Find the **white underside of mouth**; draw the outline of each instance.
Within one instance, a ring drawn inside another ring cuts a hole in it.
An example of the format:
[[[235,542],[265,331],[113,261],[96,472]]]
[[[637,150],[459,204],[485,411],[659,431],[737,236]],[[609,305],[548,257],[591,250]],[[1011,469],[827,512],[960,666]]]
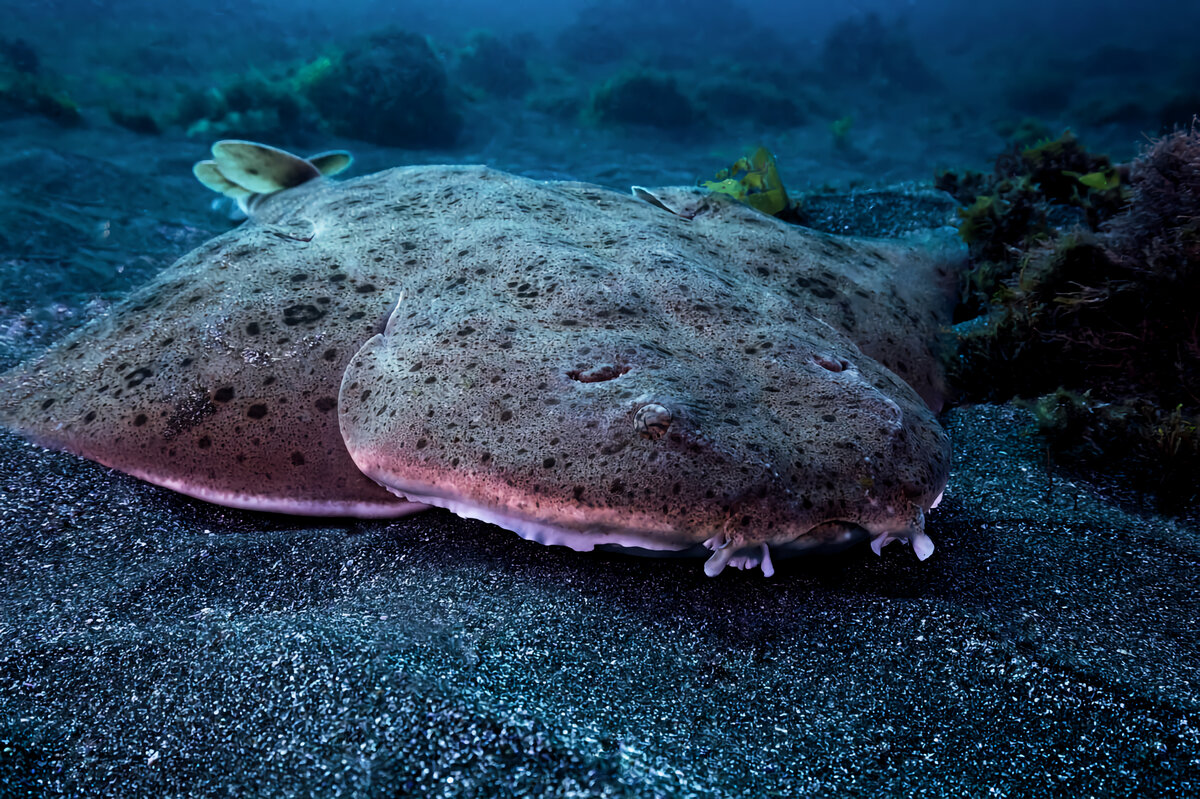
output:
[[[409,500],[443,508],[458,516],[493,524],[516,533],[522,538],[542,544],[564,546],[576,551],[585,552],[592,551],[598,546],[613,545],[624,548],[674,552],[687,549],[692,545],[684,542],[676,544],[636,532],[608,530],[582,531],[534,521],[496,509],[453,498],[423,495],[415,492],[383,486],[393,493]]]
[[[651,534],[628,530],[597,529],[593,531],[574,529],[531,520],[521,516],[456,498],[423,494],[384,485],[389,491],[410,501],[443,508],[458,516],[493,524],[516,533],[521,538],[545,545],[565,546],[575,551],[588,552],[598,549],[626,551],[631,554],[658,555],[708,556],[703,569],[708,576],[717,576],[727,567],[744,570],[760,568],[767,578],[774,574],[773,555],[793,555],[821,549],[840,549],[872,537],[869,531],[847,523],[837,536],[807,537],[802,535],[794,540],[771,545],[762,542],[745,545],[726,543],[723,535],[714,536],[701,544],[683,541],[673,542]],[[919,558],[923,560],[932,552],[933,544],[923,532],[906,531],[902,534],[873,535],[872,547],[878,553],[879,547],[893,540],[911,541]]]

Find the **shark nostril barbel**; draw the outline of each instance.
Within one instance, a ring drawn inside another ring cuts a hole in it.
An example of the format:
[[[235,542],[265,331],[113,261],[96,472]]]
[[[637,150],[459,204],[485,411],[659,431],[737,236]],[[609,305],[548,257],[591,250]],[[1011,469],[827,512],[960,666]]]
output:
[[[634,429],[641,437],[652,440],[662,437],[667,431],[673,419],[671,411],[663,406],[655,403],[650,403],[639,408],[634,417]]]

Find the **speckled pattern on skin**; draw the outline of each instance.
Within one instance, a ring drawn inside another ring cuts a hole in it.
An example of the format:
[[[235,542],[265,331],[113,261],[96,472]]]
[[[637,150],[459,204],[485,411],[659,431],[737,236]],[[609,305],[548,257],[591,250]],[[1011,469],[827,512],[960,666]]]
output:
[[[255,206],[255,221],[194,251],[100,319],[4,377],[4,423],[41,443],[68,450],[164,485],[225,504],[302,512],[395,515],[411,510],[355,469],[404,495],[496,521],[532,538],[584,548],[608,542],[670,549],[710,542],[753,566],[759,546],[820,541],[835,520],[842,538],[921,532],[924,512],[946,484],[950,445],[926,403],[940,405],[939,380],[930,348],[945,311],[939,280],[959,258],[955,248],[835,237],[784,224],[722,197],[706,197],[691,189],[658,190],[668,206],[688,204],[687,218],[630,196],[585,184],[536,182],[482,167],[408,167],[338,183],[320,179],[264,199]]]
[[[49,447],[65,449],[153,482],[230,504],[265,508],[293,502],[317,513],[322,503],[358,515],[395,515],[404,505],[360,473],[349,459],[338,428],[336,400],[342,369],[361,343],[379,329],[393,304],[398,277],[366,254],[331,259],[329,250],[286,238],[276,226],[250,224],[202,245],[113,308],[112,312],[81,328],[39,357],[3,376],[6,397],[0,415],[8,426]],[[330,245],[348,233],[329,232]]]

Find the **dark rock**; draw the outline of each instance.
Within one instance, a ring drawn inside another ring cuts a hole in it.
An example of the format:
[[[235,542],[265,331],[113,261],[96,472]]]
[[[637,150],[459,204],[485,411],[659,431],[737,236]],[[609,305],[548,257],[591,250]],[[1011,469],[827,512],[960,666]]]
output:
[[[612,79],[596,91],[592,100],[592,112],[600,123],[627,125],[637,125],[667,129],[679,129],[689,127],[697,121],[698,112],[690,98],[681,91],[674,77],[653,71],[627,72]]]
[[[333,66],[307,88],[308,97],[328,123],[340,134],[384,145],[415,148],[450,147],[456,142],[461,132],[463,120],[455,105],[445,68],[424,36],[413,33],[393,30],[372,35],[334,60]]]

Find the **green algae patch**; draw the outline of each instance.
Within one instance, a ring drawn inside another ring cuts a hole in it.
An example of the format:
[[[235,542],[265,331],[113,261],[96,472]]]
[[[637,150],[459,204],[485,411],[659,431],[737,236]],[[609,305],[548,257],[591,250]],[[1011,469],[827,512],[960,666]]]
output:
[[[766,147],[760,146],[750,155],[741,157],[728,168],[720,170],[715,176],[715,180],[702,182],[703,187],[715,193],[725,194],[749,205],[762,213],[774,216],[779,215],[789,208],[790,202],[780,177],[774,156]]]
[[[77,105],[66,91],[49,79],[32,73],[4,70],[0,70],[0,118],[30,115],[42,116],[66,127],[78,126],[84,122]]]

